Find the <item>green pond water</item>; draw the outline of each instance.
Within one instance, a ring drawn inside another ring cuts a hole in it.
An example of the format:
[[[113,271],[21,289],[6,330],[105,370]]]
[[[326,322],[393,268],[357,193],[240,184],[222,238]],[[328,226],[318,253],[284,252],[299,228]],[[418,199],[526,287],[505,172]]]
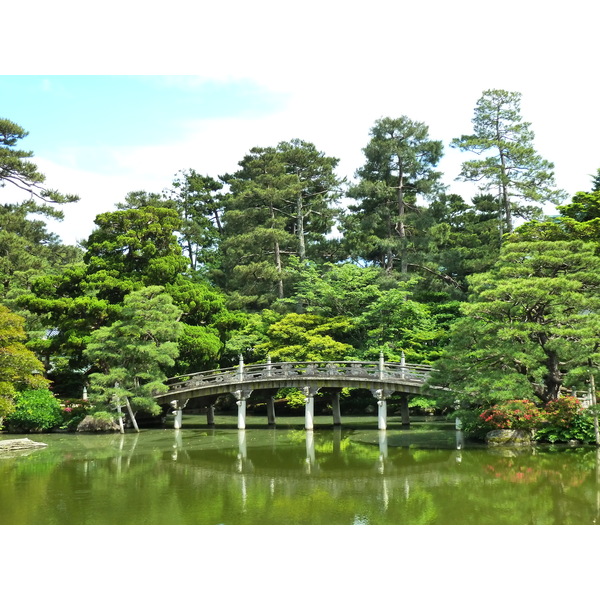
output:
[[[596,524],[600,511],[600,459],[596,447],[535,447],[527,449],[497,450],[466,444],[450,423],[428,422],[413,423],[407,430],[391,418],[387,432],[377,432],[375,419],[346,419],[343,428],[332,428],[328,419],[315,419],[315,432],[304,431],[302,418],[279,419],[277,428],[265,428],[263,419],[248,419],[246,431],[237,431],[235,417],[217,417],[217,428],[207,428],[199,418],[185,418],[183,430],[147,429],[138,434],[93,434],[1,435],[0,439],[25,437],[48,444],[46,448],[0,454],[0,525],[170,524],[275,524],[280,525],[303,524],[400,524]]]

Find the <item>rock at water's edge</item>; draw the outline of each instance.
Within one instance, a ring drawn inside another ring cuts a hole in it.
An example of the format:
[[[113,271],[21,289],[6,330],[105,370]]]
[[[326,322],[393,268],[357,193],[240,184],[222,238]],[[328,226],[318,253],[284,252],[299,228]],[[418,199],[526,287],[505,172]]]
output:
[[[30,440],[27,438],[21,438],[23,439],[18,439],[0,440],[0,451],[6,451],[19,450],[42,447],[46,447],[47,444]]]
[[[87,415],[77,427],[77,432],[119,432],[120,430],[119,425],[114,420],[110,420],[92,415]]]
[[[503,430],[496,430],[488,432],[486,436],[486,440],[488,444],[493,446],[508,445],[530,445],[532,441],[532,438],[529,432],[521,430],[512,430],[507,429]]]

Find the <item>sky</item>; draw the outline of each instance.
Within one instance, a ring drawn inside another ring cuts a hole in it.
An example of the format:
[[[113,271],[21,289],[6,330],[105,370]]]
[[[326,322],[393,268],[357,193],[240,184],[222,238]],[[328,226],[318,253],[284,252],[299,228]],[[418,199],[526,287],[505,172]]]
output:
[[[15,121],[29,132],[18,148],[31,151],[49,187],[81,196],[80,203],[65,208],[65,221],[49,225],[68,244],[88,237],[96,214],[111,210],[131,191],[161,192],[170,185],[178,171],[189,169],[215,177],[234,170],[250,148],[297,138],[314,143],[321,152],[340,159],[338,174],[351,179],[363,162],[362,148],[369,142],[369,131],[378,118],[404,116],[428,124],[431,138],[444,141],[445,155],[439,165],[449,190],[470,199],[476,190],[455,180],[467,155],[449,147],[451,139],[471,132],[474,106],[484,90],[495,88],[522,93],[521,116],[532,124],[537,153],[554,163],[557,186],[571,194],[591,187],[591,177],[600,166],[596,27],[600,9],[591,1],[564,2],[444,0],[346,2],[322,0],[293,3],[270,1],[170,2],[167,7],[134,1],[91,3],[85,14],[79,2],[60,0],[52,3],[16,3],[4,9],[5,21],[21,25],[3,30],[6,47],[14,47],[0,74],[0,117]],[[13,201],[16,192],[0,188],[0,201]]]

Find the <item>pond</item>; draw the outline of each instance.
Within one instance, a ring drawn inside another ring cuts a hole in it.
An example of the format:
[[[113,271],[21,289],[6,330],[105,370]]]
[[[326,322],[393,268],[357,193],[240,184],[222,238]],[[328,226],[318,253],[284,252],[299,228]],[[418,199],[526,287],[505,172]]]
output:
[[[466,443],[450,423],[419,421],[407,429],[391,418],[387,432],[378,432],[373,420],[347,418],[342,428],[332,428],[329,421],[316,419],[314,433],[302,428],[303,418],[279,419],[277,428],[266,428],[262,420],[249,418],[246,431],[237,431],[234,417],[217,419],[217,428],[209,428],[199,420],[185,419],[183,429],[147,429],[138,434],[93,434],[2,435],[2,439],[24,437],[49,444],[44,448],[0,455],[0,525],[170,524],[175,525],[259,524],[266,525],[406,525],[421,524],[452,525],[596,524],[600,513],[600,459],[595,447],[537,446],[525,449],[494,449]]]

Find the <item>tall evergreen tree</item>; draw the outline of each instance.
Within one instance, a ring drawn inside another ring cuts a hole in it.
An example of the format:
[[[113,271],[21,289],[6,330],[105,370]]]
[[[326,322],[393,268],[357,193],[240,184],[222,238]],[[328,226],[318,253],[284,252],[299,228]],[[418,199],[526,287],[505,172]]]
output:
[[[215,263],[219,242],[223,232],[222,218],[223,206],[222,182],[218,181],[207,175],[201,175],[192,169],[178,172],[173,182],[171,189],[164,192],[165,197],[169,199],[179,214],[182,221],[182,225],[179,232],[179,240],[185,255],[189,259],[190,269],[195,272],[200,269],[209,270],[215,267]]]
[[[334,173],[340,159],[327,156],[316,148],[314,144],[297,139],[279,143],[275,150],[281,155],[287,173],[295,175],[298,179],[300,188],[295,198],[288,203],[288,215],[292,219],[291,228],[297,239],[299,260],[303,261],[308,258],[317,261],[321,260],[320,250],[325,242],[325,238],[331,231],[339,211],[335,205],[341,193],[340,188],[342,182]]]
[[[277,300],[284,299],[288,293],[284,284],[289,276],[287,268],[290,257],[307,258],[314,255],[312,248],[323,242],[333,226],[335,210],[332,206],[338,194],[339,181],[332,172],[338,160],[327,157],[311,144],[297,140],[280,143],[277,147],[253,148],[239,164],[241,168],[236,173],[222,177],[230,187],[223,216],[223,240],[221,246],[222,271],[219,280],[238,305],[257,309],[267,307]]]
[[[459,180],[479,182],[481,191],[497,193],[501,233],[512,232],[514,216],[530,218],[539,214],[538,204],[549,202],[557,203],[565,197],[565,192],[555,189],[553,164],[539,156],[533,146],[534,135],[530,128],[531,124],[522,120],[520,108],[521,93],[492,89],[485,91],[477,102],[473,120],[474,133],[456,138],[451,142],[453,147],[478,154],[481,158],[463,162]]]
[[[395,269],[398,262],[402,273],[407,273],[408,257],[408,242],[411,232],[407,220],[409,213],[418,210],[416,204],[419,196],[426,195],[438,189],[441,173],[434,170],[443,154],[443,142],[430,140],[428,127],[423,123],[411,120],[404,116],[397,119],[385,118],[378,120],[370,131],[371,140],[363,150],[366,160],[364,166],[357,170],[358,183],[350,187],[348,195],[359,202],[351,207],[349,213],[342,222],[345,237],[353,255],[382,266],[389,272]]]

